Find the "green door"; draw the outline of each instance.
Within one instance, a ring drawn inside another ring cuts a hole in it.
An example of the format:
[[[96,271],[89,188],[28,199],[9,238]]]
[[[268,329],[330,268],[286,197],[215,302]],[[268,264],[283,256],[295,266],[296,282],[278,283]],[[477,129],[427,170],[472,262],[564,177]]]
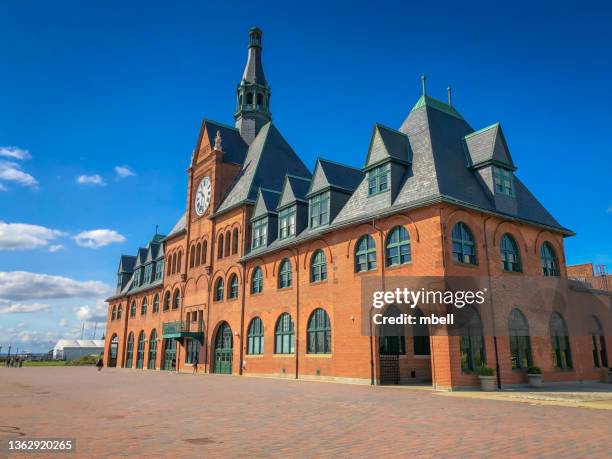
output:
[[[218,329],[215,341],[214,369],[214,373],[225,374],[232,374],[232,363],[233,339],[231,329],[227,323],[223,323]]]
[[[164,355],[163,370],[172,371],[172,361],[176,356],[176,339],[164,339]]]

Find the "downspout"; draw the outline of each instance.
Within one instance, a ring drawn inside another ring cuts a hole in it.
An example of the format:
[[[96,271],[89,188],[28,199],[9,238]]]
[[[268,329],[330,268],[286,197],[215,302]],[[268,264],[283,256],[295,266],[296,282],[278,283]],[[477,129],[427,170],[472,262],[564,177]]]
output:
[[[371,375],[371,385],[376,385],[375,374],[376,366],[375,368],[376,362],[374,351],[375,345],[373,329],[372,328],[373,321],[372,320],[372,314],[373,310],[374,309],[370,308],[370,322],[369,326],[370,328],[370,343]],[[381,283],[382,291],[385,291],[385,270],[384,247],[384,241],[382,235],[382,230],[375,225],[376,218],[375,220],[373,217],[371,225],[377,232],[378,230],[379,235],[381,251]],[[355,262],[353,256],[353,264]],[[380,352],[380,348],[378,351]]]
[[[127,325],[129,314],[130,296],[127,296],[127,300],[125,312],[124,328],[123,335],[124,336],[122,350],[122,361],[120,367],[120,368],[124,368],[125,356],[127,341]]]
[[[299,295],[300,287],[300,279],[299,256],[299,246],[296,250],[296,330],[295,357],[295,379],[299,379],[299,360],[300,326],[300,299]]]
[[[441,239],[442,261],[443,277],[447,276],[446,275],[446,226],[444,223],[442,213],[443,210],[441,206],[439,209],[439,218],[441,233]],[[436,390],[437,386],[437,383],[435,359],[435,352],[433,351],[432,340],[430,336],[431,367],[432,371],[432,384]]]
[[[207,260],[210,259],[209,264],[210,267],[208,281],[208,285],[207,318],[205,326],[205,338],[207,347],[205,369],[206,373],[211,373],[210,368],[210,363],[212,359],[214,362],[214,355],[210,354],[214,351],[214,347],[211,336],[209,341],[209,335],[208,331],[211,330],[210,319],[210,310],[212,306],[211,290],[212,282],[211,275],[213,272],[213,266],[215,258],[216,248],[216,236],[215,232],[216,228],[215,220],[211,219],[212,228],[211,232],[210,249],[210,257],[209,259],[207,253]]]
[[[245,328],[244,330],[245,314],[246,290],[246,262],[240,262],[242,273],[242,291],[241,308],[240,331],[240,358],[239,375],[243,375],[244,344]],[[242,241],[240,249],[243,255],[246,253],[245,247],[246,231],[246,207],[243,207],[242,224]],[[242,255],[238,254],[241,259]]]
[[[493,303],[493,292],[491,279],[490,264],[491,261],[489,257],[488,240],[486,224],[489,219],[493,217],[487,216],[484,221],[484,236],[485,248],[487,272],[488,281],[489,287],[491,308],[492,318],[492,327],[494,344],[495,360],[496,365],[497,385],[498,389],[501,389],[501,379],[497,338],[496,330],[495,313],[495,309]]]

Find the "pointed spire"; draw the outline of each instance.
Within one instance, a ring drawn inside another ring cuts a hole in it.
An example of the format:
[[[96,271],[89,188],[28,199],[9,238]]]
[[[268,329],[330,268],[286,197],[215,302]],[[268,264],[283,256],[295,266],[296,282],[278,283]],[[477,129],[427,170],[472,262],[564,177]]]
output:
[[[267,84],[264,73],[261,54],[262,54],[262,31],[256,27],[252,27],[249,31],[248,57],[244,72],[243,73],[242,80],[250,83],[255,83],[263,85]]]
[[[422,75],[421,77],[422,85],[422,95],[425,96],[426,96],[426,79],[427,79],[426,75]]]
[[[452,107],[452,87],[449,85],[447,88],[448,101],[448,105],[451,105]]]

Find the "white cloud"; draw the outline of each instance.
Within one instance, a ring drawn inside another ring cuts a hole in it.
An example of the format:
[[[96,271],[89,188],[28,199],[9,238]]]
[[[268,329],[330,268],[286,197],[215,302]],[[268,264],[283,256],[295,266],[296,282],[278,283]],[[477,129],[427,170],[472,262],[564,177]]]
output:
[[[73,238],[77,244],[82,247],[95,248],[103,247],[113,243],[122,243],[127,239],[115,230],[103,229],[96,229],[98,230],[85,231],[80,233],[73,237]]]
[[[61,327],[65,327],[68,323],[69,322],[65,319],[61,319],[58,323],[59,326]]]
[[[5,307],[0,307],[0,314],[32,313],[39,312],[50,310],[50,305],[41,303],[23,304],[16,303]]]
[[[107,314],[107,308],[103,303],[99,302],[93,307],[87,305],[79,307],[75,312],[75,316],[79,321],[94,322],[106,322]]]
[[[129,167],[125,166],[116,166],[114,169],[117,176],[117,178],[124,178],[136,175]]]
[[[34,273],[22,271],[14,271],[10,272],[0,272],[0,298],[7,300],[20,301],[38,299],[67,298],[77,298],[100,297],[110,294],[112,291],[111,287],[104,283],[99,281],[78,281],[67,277]]]
[[[49,242],[61,236],[66,235],[63,232],[37,225],[18,223],[7,223],[0,220],[0,250],[16,250],[33,249],[47,246]],[[51,247],[58,247],[52,246],[48,249],[52,252]]]
[[[22,170],[20,165],[14,162],[10,161],[0,161],[0,180],[14,182],[23,186],[31,187],[29,188],[33,189],[37,189],[38,181],[31,175],[27,173]]]
[[[13,146],[7,146],[5,147],[0,147],[0,156],[7,157],[18,160],[22,160],[31,159],[31,156],[28,150],[23,149]]]
[[[48,251],[52,253],[54,253],[64,249],[65,247],[61,244],[57,244],[49,246]]]
[[[96,174],[92,175],[81,175],[77,177],[76,182],[83,185],[88,185],[105,186],[106,184],[104,180],[100,175]]]

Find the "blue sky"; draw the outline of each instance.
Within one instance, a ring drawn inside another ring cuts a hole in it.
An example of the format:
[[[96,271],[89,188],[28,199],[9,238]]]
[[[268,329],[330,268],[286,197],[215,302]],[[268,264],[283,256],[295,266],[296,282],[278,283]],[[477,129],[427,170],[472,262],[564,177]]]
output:
[[[104,313],[103,297],[114,283],[118,257],[147,243],[157,225],[166,233],[184,211],[188,163],[203,116],[231,124],[236,86],[246,61],[247,28],[255,24],[264,30],[264,67],[272,89],[271,106],[275,124],[310,167],[319,155],[357,166],[363,165],[373,122],[398,127],[420,95],[420,74],[428,74],[428,94],[444,100],[447,85],[452,84],[454,105],[475,129],[501,121],[521,179],[563,225],[578,233],[565,241],[568,263],[595,261],[612,267],[611,135],[612,111],[610,6],[584,2],[575,6],[562,2],[502,6],[491,2],[466,4],[462,2],[309,2],[301,6],[277,2],[199,2],[58,2],[4,1],[0,6],[0,312],[0,343],[5,353],[8,343],[34,351],[47,350],[58,337],[80,336],[80,323],[86,322],[85,337],[92,337],[94,324]]]

